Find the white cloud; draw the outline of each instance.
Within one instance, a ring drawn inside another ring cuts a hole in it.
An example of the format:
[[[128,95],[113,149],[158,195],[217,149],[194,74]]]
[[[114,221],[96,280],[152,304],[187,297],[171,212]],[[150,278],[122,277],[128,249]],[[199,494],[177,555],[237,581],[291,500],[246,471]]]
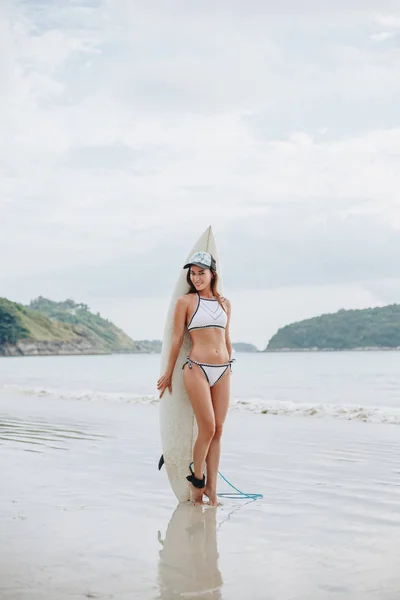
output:
[[[393,38],[397,35],[397,31],[384,31],[380,32],[374,33],[369,36],[372,41],[380,43],[380,42],[384,42]]]
[[[396,7],[397,13],[390,14],[389,12],[385,14],[383,13],[375,14],[374,19],[375,22],[384,28],[400,30],[400,16],[398,8],[398,4]]]
[[[380,26],[384,30],[378,32],[374,32],[370,34],[370,39],[374,42],[379,43],[383,43],[397,38],[400,34],[400,14],[375,14],[373,20],[376,24]]]
[[[240,0],[220,0],[217,5],[211,0],[203,0],[203,2],[188,2],[184,0],[173,0],[166,4],[152,5],[144,0],[108,0],[107,5],[110,10],[117,11],[127,18],[136,15],[146,16],[150,19],[159,18],[166,20],[193,17],[204,18],[209,20],[219,16],[244,19],[257,19],[263,16],[267,16],[273,19],[277,17],[289,20],[293,17],[306,17],[311,23],[315,19],[320,19],[332,21],[332,17],[342,19],[354,15],[358,17],[368,15],[372,11],[376,12],[376,0],[338,0],[334,3],[322,3],[317,0],[282,0],[278,3],[273,0],[248,0],[245,4]],[[381,13],[396,13],[398,9],[398,4],[396,0],[381,0],[379,8]]]

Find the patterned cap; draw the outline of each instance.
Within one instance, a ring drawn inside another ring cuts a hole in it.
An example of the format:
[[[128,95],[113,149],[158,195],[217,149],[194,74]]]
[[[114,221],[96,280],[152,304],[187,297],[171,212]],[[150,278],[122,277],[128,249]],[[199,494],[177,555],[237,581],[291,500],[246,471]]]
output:
[[[190,267],[191,265],[195,265],[201,268],[211,268],[216,271],[216,262],[214,258],[210,253],[204,251],[200,251],[193,254],[189,261],[183,268],[185,269]]]

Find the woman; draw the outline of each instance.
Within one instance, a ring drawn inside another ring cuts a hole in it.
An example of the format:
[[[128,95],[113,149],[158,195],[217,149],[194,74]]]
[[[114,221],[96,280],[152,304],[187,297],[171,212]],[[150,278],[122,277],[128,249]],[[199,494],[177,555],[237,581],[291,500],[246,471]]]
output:
[[[196,252],[183,269],[188,269],[187,280],[190,287],[189,293],[179,298],[175,307],[173,340],[166,372],[157,383],[161,398],[166,388],[172,391],[172,375],[183,340],[185,327],[189,330],[192,343],[191,353],[184,365],[184,383],[194,412],[198,427],[198,434],[193,451],[193,470],[190,464],[190,474],[187,478],[191,485],[193,499],[195,504],[201,504],[204,492],[212,506],[217,506],[217,479],[220,456],[220,443],[223,425],[229,405],[231,360],[232,347],[229,335],[231,308],[230,302],[218,293],[218,277],[215,259],[208,252]],[[207,467],[207,483],[204,475],[205,463]]]

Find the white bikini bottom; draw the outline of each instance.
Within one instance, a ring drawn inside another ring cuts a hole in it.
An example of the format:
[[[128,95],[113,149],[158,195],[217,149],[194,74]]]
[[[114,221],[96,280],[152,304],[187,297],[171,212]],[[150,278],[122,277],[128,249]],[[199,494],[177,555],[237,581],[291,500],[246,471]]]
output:
[[[201,363],[187,357],[187,361],[183,365],[182,370],[187,363],[190,369],[192,369],[194,364],[199,366],[203,372],[211,389],[223,376],[229,368],[231,371],[231,365],[235,359],[231,359],[228,363],[222,364],[215,364]]]

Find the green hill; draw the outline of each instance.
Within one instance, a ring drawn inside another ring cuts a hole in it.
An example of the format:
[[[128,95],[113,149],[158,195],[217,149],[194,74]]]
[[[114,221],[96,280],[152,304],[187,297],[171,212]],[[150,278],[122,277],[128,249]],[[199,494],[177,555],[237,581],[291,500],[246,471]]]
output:
[[[106,319],[102,318],[99,313],[95,314],[91,312],[86,304],[78,304],[69,299],[62,302],[55,302],[42,297],[38,297],[29,304],[28,308],[43,315],[59,322],[67,324],[73,327],[75,332],[88,337],[94,345],[98,345],[104,348],[105,351],[114,352],[132,351],[136,349],[135,342],[122,331]]]
[[[99,354],[117,352],[141,352],[141,348],[120,329],[107,320],[90,312],[87,306],[83,304],[77,304],[71,300],[57,303],[39,296],[27,306],[12,302],[4,298],[0,298],[0,354],[7,355],[44,354]]]
[[[271,338],[265,351],[300,350],[339,350],[362,349],[400,349],[400,305],[394,304],[389,306],[357,310],[340,310],[336,313],[323,315],[291,324],[279,329],[275,335]]]
[[[232,345],[233,349],[237,352],[251,353],[258,352],[260,351],[253,344],[242,342],[233,342]]]

